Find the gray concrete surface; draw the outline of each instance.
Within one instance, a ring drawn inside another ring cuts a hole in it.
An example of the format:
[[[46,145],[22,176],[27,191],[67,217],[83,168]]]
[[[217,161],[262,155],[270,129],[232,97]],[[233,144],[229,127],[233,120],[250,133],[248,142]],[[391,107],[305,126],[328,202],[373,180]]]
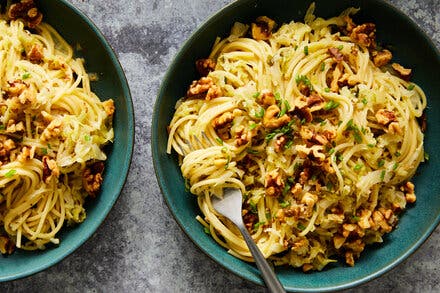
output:
[[[231,1],[225,0],[149,0],[127,1],[83,0],[69,0],[91,18],[102,31],[116,51],[128,78],[134,100],[136,120],[136,139],[133,161],[127,183],[119,200],[103,224],[85,244],[63,261],[44,271],[23,279],[0,284],[0,292],[206,292],[265,292],[264,288],[237,277],[210,259],[194,245],[174,221],[163,199],[155,178],[151,156],[151,120],[156,94],[165,71],[184,40],[204,21],[212,14]],[[418,251],[395,269],[381,277],[348,292],[440,292],[440,248],[440,227],[433,234]],[[440,0],[406,1],[391,0],[393,4],[401,9],[421,26],[434,39],[436,46],[440,47]]]

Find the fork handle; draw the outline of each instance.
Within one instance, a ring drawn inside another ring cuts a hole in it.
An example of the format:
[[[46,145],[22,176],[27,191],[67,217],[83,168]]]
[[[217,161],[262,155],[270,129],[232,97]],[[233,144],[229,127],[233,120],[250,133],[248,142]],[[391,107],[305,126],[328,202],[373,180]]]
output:
[[[245,225],[240,225],[239,229],[245,240],[249,249],[251,252],[254,259],[270,292],[279,293],[286,292],[281,284],[272,268],[269,265],[267,261],[244,226]]]

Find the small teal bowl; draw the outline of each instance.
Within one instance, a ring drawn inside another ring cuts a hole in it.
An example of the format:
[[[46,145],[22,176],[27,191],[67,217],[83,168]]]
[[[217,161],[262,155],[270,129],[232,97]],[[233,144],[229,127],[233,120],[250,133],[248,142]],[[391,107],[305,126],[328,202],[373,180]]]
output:
[[[368,21],[376,23],[378,41],[392,47],[395,61],[412,68],[414,74],[412,80],[423,88],[428,98],[428,107],[426,111],[428,122],[425,140],[426,152],[430,154],[430,161],[421,165],[414,179],[418,199],[416,204],[403,213],[397,229],[390,234],[385,236],[382,244],[367,247],[353,268],[340,264],[331,265],[321,272],[304,273],[290,268],[276,268],[276,273],[284,286],[288,291],[309,292],[340,290],[356,286],[380,276],[400,263],[418,248],[428,237],[440,222],[440,170],[440,153],[438,149],[440,142],[440,116],[436,111],[440,106],[440,84],[436,73],[440,67],[440,55],[438,50],[422,30],[404,14],[384,1],[374,0],[344,0],[334,1],[316,0],[316,15],[323,17],[337,16],[343,10],[351,6],[362,8],[355,18],[359,23]],[[308,0],[291,1],[287,0],[238,0],[223,9],[213,16],[198,29],[183,46],[166,73],[155,106],[152,124],[152,152],[157,178],[164,197],[177,222],[198,247],[216,261],[235,274],[258,284],[264,284],[255,265],[242,261],[230,255],[208,235],[204,233],[203,228],[194,218],[200,213],[195,196],[186,192],[176,156],[166,154],[167,127],[173,115],[175,102],[183,96],[191,81],[197,78],[194,63],[196,59],[207,57],[216,36],[226,37],[233,23],[237,21],[249,23],[259,15],[266,15],[280,23],[293,20],[302,21],[306,10],[312,1]]]
[[[113,98],[115,103],[115,112],[113,125],[115,134],[114,143],[108,147],[108,159],[106,163],[104,178],[100,193],[95,200],[89,201],[86,205],[87,219],[81,224],[71,228],[64,228],[59,234],[60,242],[59,246],[53,246],[43,251],[18,251],[7,257],[0,257],[0,281],[7,281],[27,276],[39,272],[60,261],[75,250],[89,238],[103,221],[117,199],[124,185],[130,165],[133,147],[134,133],[134,112],[129,88],[123,71],[114,52],[101,33],[91,21],[75,7],[63,0],[54,1],[48,0],[46,1],[38,1],[38,6],[43,13],[45,22],[50,24],[72,45],[79,44],[82,49],[76,54],[85,58],[87,71],[98,73],[99,80],[91,83],[92,90],[101,98]]]

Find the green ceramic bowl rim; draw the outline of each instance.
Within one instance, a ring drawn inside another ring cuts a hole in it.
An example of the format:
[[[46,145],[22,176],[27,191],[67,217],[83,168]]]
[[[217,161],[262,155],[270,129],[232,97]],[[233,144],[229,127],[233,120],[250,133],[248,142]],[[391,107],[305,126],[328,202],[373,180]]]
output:
[[[100,218],[95,217],[88,225],[87,229],[68,247],[61,252],[57,253],[52,259],[44,258],[40,265],[31,267],[18,273],[0,277],[0,282],[14,280],[32,275],[53,266],[72,253],[87,241],[107,217],[111,209],[117,200],[125,184],[127,178],[132,156],[134,145],[134,114],[132,98],[126,77],[121,65],[114,51],[104,36],[92,21],[81,11],[66,0],[57,0],[68,9],[71,10],[89,26],[93,31],[95,35],[103,46],[111,59],[121,82],[122,90],[124,96],[127,100],[127,104],[126,102],[129,125],[126,126],[126,130],[129,134],[130,139],[127,143],[127,147],[130,151],[126,154],[121,173],[125,175],[114,185],[112,191],[114,195],[110,201],[105,202],[100,210]],[[54,248],[55,250],[60,248]]]
[[[228,11],[232,10],[243,2],[253,0],[237,0],[227,5],[210,15],[207,20],[200,24],[185,42],[174,57],[163,78],[163,81],[158,91],[157,99],[155,103],[152,121],[152,127],[151,131],[152,135],[152,154],[155,173],[162,193],[166,203],[171,213],[178,224],[185,234],[191,239],[193,243],[209,257],[217,263],[231,272],[258,285],[265,286],[262,279],[244,271],[237,270],[231,267],[226,266],[220,259],[208,251],[205,247],[201,246],[193,236],[188,232],[180,218],[174,212],[169,198],[165,191],[166,181],[164,177],[160,175],[159,159],[160,153],[157,145],[159,128],[157,128],[159,116],[158,116],[161,98],[165,91],[164,86],[165,82],[169,77],[183,54],[196,38],[199,33],[212,23],[216,22],[220,18]],[[412,247],[385,266],[373,273],[363,278],[354,280],[345,284],[325,287],[315,288],[288,287],[283,284],[288,291],[309,292],[326,292],[352,288],[372,280],[380,276],[394,268],[417,250],[429,237],[440,223],[440,213],[434,223],[429,227]],[[411,26],[415,27],[417,31],[425,40],[436,54],[440,61],[440,51],[426,33],[408,16],[393,5],[382,0],[369,0],[384,6],[403,17]]]

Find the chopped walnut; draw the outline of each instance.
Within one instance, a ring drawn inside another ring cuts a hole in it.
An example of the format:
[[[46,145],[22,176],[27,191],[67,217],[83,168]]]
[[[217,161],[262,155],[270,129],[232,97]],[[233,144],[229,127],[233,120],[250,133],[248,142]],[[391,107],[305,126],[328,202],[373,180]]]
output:
[[[207,92],[206,95],[205,99],[208,101],[219,97],[222,95],[222,92],[220,87],[216,85],[212,85]]]
[[[313,91],[307,99],[307,107],[312,108],[311,111],[313,111],[318,110],[317,106],[322,106],[325,100],[317,93]],[[323,107],[319,107],[320,110]]]
[[[216,62],[215,60],[208,58],[204,59],[200,59],[196,61],[196,68],[198,72],[201,76],[207,76],[210,72],[215,70]]]
[[[299,237],[293,244],[291,250],[295,251],[297,255],[306,255],[309,251],[309,242],[307,238],[303,237]]]
[[[49,183],[52,178],[58,178],[60,174],[60,172],[57,164],[55,160],[51,159],[47,156],[43,156],[42,160],[43,166],[43,180],[45,183]]]
[[[300,183],[296,183],[294,187],[291,190],[291,192],[292,194],[297,196],[302,193],[303,189],[301,184]]]
[[[388,132],[391,134],[401,134],[403,133],[399,123],[397,122],[391,122],[388,126]]]
[[[39,12],[33,0],[21,0],[20,2],[11,5],[8,11],[8,17],[11,19],[17,19],[21,18],[25,20],[28,27],[34,28],[41,23],[43,16],[41,12]]]
[[[283,135],[283,136],[278,137],[276,141],[275,142],[275,147],[274,147],[276,152],[280,152],[283,151],[285,146],[287,142],[288,141],[286,136]]]
[[[304,145],[296,145],[295,147],[300,157],[304,158],[310,155],[311,155],[319,161],[325,160],[325,154],[323,154],[323,146],[319,145],[314,145],[310,147],[308,147]]]
[[[373,62],[375,66],[380,67],[381,67],[387,64],[391,61],[392,57],[392,53],[389,50],[385,49],[384,50],[378,51],[374,51],[372,52]]]
[[[375,40],[375,35],[376,29],[375,24],[371,23],[366,23],[357,26],[353,28],[349,35],[352,40],[356,43],[362,46],[364,46],[368,48],[375,48],[376,45]]]
[[[21,80],[17,80],[13,81],[8,81],[8,85],[4,90],[6,93],[8,98],[18,96],[23,93],[23,92],[27,87],[27,85]]]
[[[338,92],[339,90],[339,81],[342,76],[343,67],[342,69],[340,65],[336,66],[332,73],[332,77],[330,86],[330,90],[333,92]]]
[[[304,119],[307,123],[311,123],[309,122],[313,121],[313,116],[310,108],[308,107],[297,107],[299,108],[295,108],[294,113],[295,114],[301,119]]]
[[[36,147],[34,146],[30,148],[26,146],[25,145],[22,149],[21,153],[18,155],[17,160],[22,163],[26,162],[28,160],[33,158],[34,156]]]
[[[261,104],[262,106],[267,107],[276,104],[276,100],[274,95],[271,91],[267,90],[263,90],[257,99],[257,102]]]
[[[273,171],[266,174],[265,183],[266,193],[268,196],[272,196],[277,197],[281,195],[284,187],[284,183],[280,173],[276,170]]]
[[[327,50],[328,54],[332,56],[333,60],[337,62],[340,62],[344,60],[344,55],[340,52],[341,51],[337,48],[332,47]]]
[[[329,158],[325,158],[327,159],[320,161],[318,165],[320,166],[322,170],[329,174],[334,174],[335,172],[334,168],[332,166]]]
[[[371,217],[372,212],[370,210],[364,209],[362,211],[361,209],[361,214],[359,220],[357,224],[363,229],[367,229],[371,227],[369,220]]]
[[[345,258],[346,264],[348,264],[350,266],[354,266],[354,259],[353,252],[349,251],[346,251],[345,254]]]
[[[258,40],[267,40],[271,37],[273,29],[274,29],[276,25],[275,21],[265,16],[261,16],[256,19],[256,22],[251,24],[251,34],[253,39]]]
[[[388,110],[384,109],[381,109],[376,112],[375,116],[379,124],[386,125],[387,125],[392,122],[397,121],[397,118],[393,111]]]
[[[235,135],[236,141],[236,145],[239,147],[247,144],[252,138],[252,133],[251,131],[247,131],[244,126],[240,126]]]
[[[5,236],[1,235],[3,236],[0,236],[0,253],[4,255],[9,255],[13,253],[15,249],[15,245],[14,243],[9,237]]]
[[[102,104],[107,115],[111,116],[113,115],[115,110],[114,101],[111,99],[104,101]]]
[[[265,112],[263,119],[263,126],[270,129],[275,129],[283,126],[289,123],[291,119],[287,114],[285,114],[281,117],[277,117],[280,111],[279,107],[276,105],[270,105]]]
[[[93,198],[95,198],[100,189],[103,179],[102,174],[104,170],[104,163],[102,162],[96,162],[87,167],[83,172],[83,186],[86,192]]]
[[[333,238],[333,244],[336,249],[340,249],[345,242],[346,239],[347,238],[340,235],[335,235]]]
[[[49,124],[44,130],[41,135],[41,140],[44,141],[48,141],[53,138],[57,137],[61,132],[62,126],[63,125],[62,120],[56,119],[52,121]]]
[[[382,232],[390,232],[392,229],[393,228],[389,225],[384,216],[380,211],[376,210],[377,211],[374,211],[372,216],[373,220],[374,223],[381,228]]]
[[[408,69],[397,63],[393,63],[391,66],[398,74],[402,79],[408,80],[410,78],[412,70],[410,69]]]
[[[31,48],[27,55],[28,59],[33,63],[40,63],[43,59],[44,58],[43,47],[41,44],[34,44]]]
[[[414,189],[415,187],[413,183],[408,181],[402,186],[400,188],[405,194],[405,198],[408,203],[413,203],[416,201],[416,197]]]
[[[16,148],[15,144],[13,140],[4,135],[0,135],[0,162],[2,162],[2,163],[8,160],[9,160],[10,151]]]
[[[249,231],[251,231],[255,224],[258,220],[258,216],[248,211],[250,210],[247,209],[243,209],[243,221],[246,227]]]
[[[233,121],[234,117],[233,113],[231,112],[224,112],[224,113],[217,117],[212,120],[212,125],[214,128],[216,130],[227,127],[230,127],[230,123]]]
[[[202,78],[198,80],[194,80],[190,86],[189,90],[187,92],[187,96],[190,97],[198,97],[203,94],[206,94],[208,91],[214,84],[213,80],[209,77],[202,77]]]

